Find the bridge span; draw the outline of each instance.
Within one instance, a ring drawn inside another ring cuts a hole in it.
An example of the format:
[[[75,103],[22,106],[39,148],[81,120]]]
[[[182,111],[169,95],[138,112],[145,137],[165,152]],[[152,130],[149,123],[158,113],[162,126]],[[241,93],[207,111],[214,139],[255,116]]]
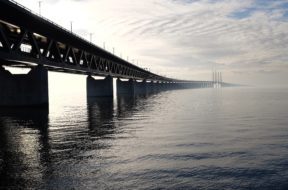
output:
[[[189,88],[214,87],[213,81],[189,81],[170,78],[156,74],[135,65],[93,44],[47,19],[33,13],[28,9],[11,0],[0,0],[0,106],[37,105],[48,105],[49,100],[48,95],[48,71],[55,71],[87,75],[87,96],[113,96],[113,78],[117,78],[117,93],[122,94],[126,94],[145,93],[159,89],[165,90],[170,89]],[[28,75],[14,75],[7,71],[3,66],[32,68]],[[104,76],[105,80],[96,80],[91,76]],[[124,81],[120,79],[128,79],[128,81]]]

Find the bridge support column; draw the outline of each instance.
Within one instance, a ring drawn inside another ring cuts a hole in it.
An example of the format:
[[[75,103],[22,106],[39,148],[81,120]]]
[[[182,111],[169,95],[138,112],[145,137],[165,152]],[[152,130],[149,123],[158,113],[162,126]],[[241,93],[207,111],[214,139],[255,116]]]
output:
[[[87,76],[86,83],[87,81],[86,85],[87,93],[87,97],[109,97],[113,96],[113,79],[111,76],[107,76],[105,79],[101,79],[99,80],[95,79],[91,76]]]
[[[146,82],[146,80],[141,81],[143,82],[138,82],[132,79],[131,79],[128,81],[122,81],[119,79],[117,79],[117,94],[124,95],[135,95],[135,94],[139,95],[143,94],[147,94],[149,90],[149,83]]]
[[[0,106],[48,106],[49,101],[48,94],[48,73],[47,69],[40,65],[36,67],[31,69],[28,74],[13,74],[6,70],[0,66]]]
[[[185,89],[185,84],[181,82],[182,83],[178,83],[179,87],[179,89]]]
[[[164,84],[164,88],[166,92],[167,91],[170,90],[170,86],[169,82],[165,82]]]
[[[166,89],[165,88],[165,84],[166,86],[165,82],[159,82],[158,89],[159,87],[159,91],[165,91]]]
[[[133,79],[129,79],[128,81],[120,81],[122,80],[118,78],[116,83],[117,85],[117,94],[126,95],[134,95],[135,87],[134,88],[134,83]]]
[[[155,90],[155,85],[153,84],[156,84],[152,81],[148,82],[147,82],[146,86],[147,84],[146,88],[147,86],[147,93],[153,93]]]
[[[154,89],[153,87],[155,93],[156,91],[157,93],[161,91],[161,85],[159,81],[156,81],[153,85]]]
[[[147,88],[147,84],[146,80],[144,80],[141,82],[134,81],[134,93],[137,94],[147,94],[148,90]]]

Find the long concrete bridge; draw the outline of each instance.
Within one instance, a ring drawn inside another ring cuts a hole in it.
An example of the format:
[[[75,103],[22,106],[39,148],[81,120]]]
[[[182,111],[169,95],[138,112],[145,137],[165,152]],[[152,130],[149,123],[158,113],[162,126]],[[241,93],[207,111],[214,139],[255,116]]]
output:
[[[123,94],[146,93],[151,91],[172,89],[187,88],[213,87],[215,82],[211,81],[189,81],[179,80],[158,75],[137,66],[91,43],[77,35],[50,21],[45,18],[33,13],[28,9],[11,0],[0,0],[0,106],[43,105],[48,105],[49,100],[48,95],[48,71],[55,71],[87,75],[87,96],[113,96],[113,78],[117,78],[117,94]],[[31,70],[27,75],[12,74],[3,67],[5,66],[31,68]],[[102,80],[96,80],[91,76],[102,76],[106,78]]]

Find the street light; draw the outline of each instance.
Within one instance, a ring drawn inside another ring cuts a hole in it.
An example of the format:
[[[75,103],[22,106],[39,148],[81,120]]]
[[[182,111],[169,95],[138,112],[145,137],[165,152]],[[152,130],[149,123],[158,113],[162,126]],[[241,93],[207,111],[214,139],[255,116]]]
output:
[[[92,39],[93,33],[90,33],[90,43],[92,43]]]
[[[41,17],[41,7],[42,1],[38,1],[39,5],[39,14]]]
[[[72,34],[73,25],[73,21],[70,21],[70,30]]]

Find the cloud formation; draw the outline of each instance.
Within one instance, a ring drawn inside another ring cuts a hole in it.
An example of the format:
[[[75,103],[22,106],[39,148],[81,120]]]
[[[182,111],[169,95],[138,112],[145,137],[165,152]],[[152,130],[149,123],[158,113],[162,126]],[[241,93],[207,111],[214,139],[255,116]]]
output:
[[[264,75],[274,73],[280,70],[288,72],[288,57],[287,53],[288,35],[288,0],[217,0],[147,0],[143,1],[127,0],[99,0],[95,1],[83,0],[49,0],[46,5],[45,16],[67,27],[69,20],[75,21],[75,32],[87,37],[89,33],[93,33],[94,42],[101,46],[105,40],[106,47],[116,47],[116,54],[122,52],[125,58],[128,53],[130,60],[137,59],[143,67],[150,67],[164,74],[175,77],[194,79],[198,77],[202,79],[209,79],[212,67],[220,69],[225,72],[236,73],[255,72],[255,75],[260,73]],[[26,0],[18,0],[27,5],[32,2]],[[234,81],[232,74],[230,80]]]

